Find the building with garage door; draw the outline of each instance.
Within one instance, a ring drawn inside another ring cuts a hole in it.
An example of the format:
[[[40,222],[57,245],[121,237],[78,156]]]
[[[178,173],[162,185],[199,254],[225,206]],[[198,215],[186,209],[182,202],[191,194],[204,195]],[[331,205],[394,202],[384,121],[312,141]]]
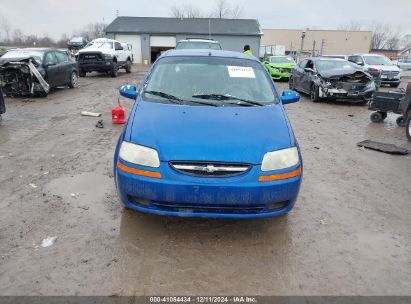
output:
[[[258,21],[253,19],[228,19],[206,18],[190,18],[186,19],[174,18],[148,17],[117,17],[106,29],[106,36],[109,38],[132,44],[135,63],[151,63],[164,51],[175,48],[177,41],[189,38],[210,38],[220,42],[223,49],[226,50],[242,52],[244,45],[249,44],[254,54],[258,54],[260,46],[260,41],[262,33]]]

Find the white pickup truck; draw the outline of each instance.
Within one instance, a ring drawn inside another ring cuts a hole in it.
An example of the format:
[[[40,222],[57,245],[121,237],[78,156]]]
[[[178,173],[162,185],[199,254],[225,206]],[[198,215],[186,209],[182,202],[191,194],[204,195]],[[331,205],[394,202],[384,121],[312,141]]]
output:
[[[86,73],[95,71],[100,72],[105,72],[109,74],[113,77],[117,77],[118,71],[119,69],[124,68],[128,74],[130,73],[133,62],[132,46],[129,44],[106,38],[99,38],[92,41],[75,55],[78,64],[79,74],[80,77],[85,77]]]

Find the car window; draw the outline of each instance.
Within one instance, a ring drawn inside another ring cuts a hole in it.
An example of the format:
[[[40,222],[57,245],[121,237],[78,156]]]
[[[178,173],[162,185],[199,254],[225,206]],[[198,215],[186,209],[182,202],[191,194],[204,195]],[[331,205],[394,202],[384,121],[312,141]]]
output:
[[[123,48],[121,44],[119,42],[115,42],[115,49],[118,50],[122,49]]]
[[[323,60],[317,60],[316,63],[316,68],[319,72],[323,72],[329,70],[337,69],[341,70],[345,70],[349,69],[350,70],[354,69],[354,65],[351,63],[344,60],[325,60],[321,59]]]
[[[235,58],[211,57],[198,57],[183,56],[179,57],[167,57],[160,59],[154,67],[144,91],[158,91],[173,95],[185,101],[206,101],[193,96],[198,95],[205,95],[234,96],[242,99],[254,101],[261,103],[275,103],[279,102],[272,86],[272,82],[267,75],[264,67],[258,61]],[[167,98],[162,98],[148,93],[144,93],[143,98],[150,101],[168,103]],[[208,98],[206,102],[211,102],[218,105],[222,105],[222,98]],[[231,102],[225,106],[235,105],[236,100],[228,100]]]
[[[273,56],[271,57],[270,58],[270,62],[276,64],[295,64],[295,60],[294,62],[293,58],[286,56]]]
[[[367,55],[369,56],[364,56],[364,58],[365,62],[369,65],[379,65],[392,66],[393,64],[391,60],[384,56],[377,56]]]
[[[68,58],[67,54],[66,54],[62,52],[55,52],[55,54],[57,58],[57,62],[60,63],[68,62],[69,61]]]
[[[306,67],[308,60],[306,60],[308,59],[304,60],[298,64],[299,67],[303,69]]]
[[[221,50],[221,48],[220,44],[211,42],[203,41],[181,41],[177,43],[176,49],[206,49]]]
[[[57,64],[57,60],[55,56],[54,52],[48,52],[45,57],[45,64]]]

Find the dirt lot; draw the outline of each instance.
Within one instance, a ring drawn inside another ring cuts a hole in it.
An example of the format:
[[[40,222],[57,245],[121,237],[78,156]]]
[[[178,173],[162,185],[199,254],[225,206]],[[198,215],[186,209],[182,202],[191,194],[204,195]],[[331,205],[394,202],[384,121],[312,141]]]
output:
[[[313,104],[304,96],[300,103],[286,106],[303,153],[305,168],[303,184],[295,209],[287,216],[261,220],[213,220],[157,217],[124,210],[117,197],[112,172],[114,146],[122,127],[111,123],[110,111],[117,101],[119,85],[139,81],[145,73],[143,67],[134,67],[138,72],[122,74],[116,79],[98,75],[81,79],[81,87],[76,89],[60,89],[50,94],[48,98],[6,99],[7,111],[0,123],[0,295],[196,295],[200,294],[295,295],[411,295],[411,156],[394,156],[355,147],[357,142],[370,139],[391,143],[410,149],[411,145],[406,139],[404,129],[395,126],[396,115],[390,114],[384,124],[374,124],[369,121],[367,107],[328,103]],[[103,129],[94,128],[98,118],[80,116],[81,110],[102,111],[105,125]],[[58,239],[51,247],[43,248],[39,245],[48,235]],[[128,110],[133,101],[122,99]]]

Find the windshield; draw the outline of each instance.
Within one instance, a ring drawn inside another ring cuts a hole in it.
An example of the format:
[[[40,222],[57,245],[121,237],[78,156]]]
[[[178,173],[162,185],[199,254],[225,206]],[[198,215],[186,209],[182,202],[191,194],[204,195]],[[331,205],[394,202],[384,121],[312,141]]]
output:
[[[285,56],[273,56],[275,57],[270,57],[270,61],[271,63],[280,64],[296,64],[292,57]]]
[[[201,105],[207,103],[214,106],[245,105],[258,105],[274,103],[278,102],[277,96],[274,92],[272,84],[266,74],[265,70],[260,63],[252,60],[217,57],[166,57],[158,61],[144,89],[143,99],[149,101],[167,103],[175,103],[195,105]]]
[[[23,58],[32,57],[39,63],[43,62],[42,61],[43,56],[43,52],[34,50],[11,50],[6,53],[6,54],[1,57],[4,58]]]
[[[381,56],[364,56],[364,61],[365,59],[366,64],[371,65],[381,65],[392,66],[393,64],[387,57]]]
[[[220,44],[216,43],[209,42],[195,41],[182,41],[178,42],[176,49],[206,49],[221,50],[221,48]]]
[[[90,47],[97,48],[113,48],[113,43],[111,42],[103,42],[99,41],[101,42],[91,42],[88,44],[87,44],[86,48]]]
[[[355,67],[350,62],[342,60],[317,60],[316,63],[316,67],[319,72],[324,71],[336,69],[352,69]]]

